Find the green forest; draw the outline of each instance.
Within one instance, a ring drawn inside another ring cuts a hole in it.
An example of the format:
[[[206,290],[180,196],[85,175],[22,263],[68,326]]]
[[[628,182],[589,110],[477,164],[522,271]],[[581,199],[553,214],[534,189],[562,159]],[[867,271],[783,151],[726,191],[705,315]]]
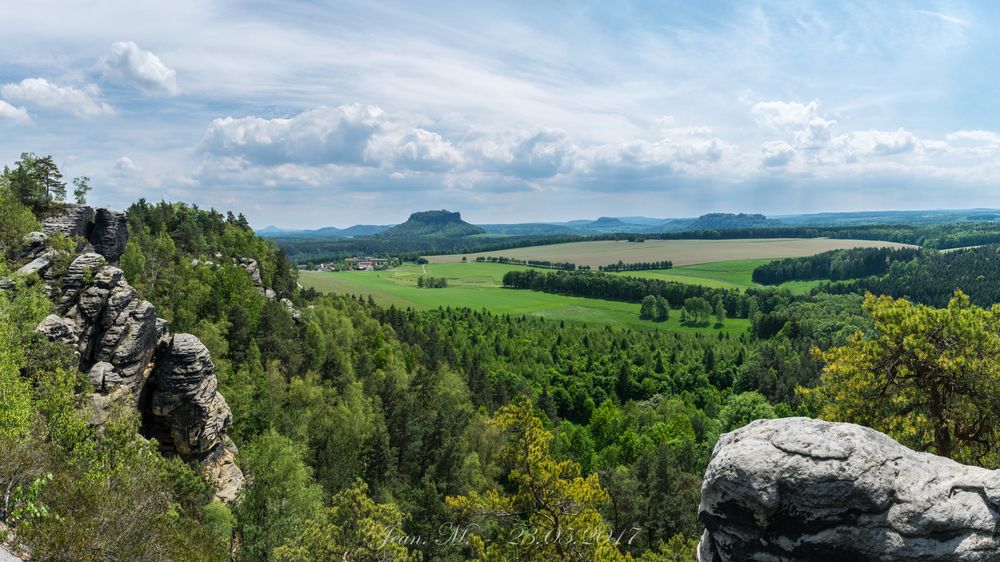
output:
[[[256,236],[242,216],[180,203],[138,201],[127,209],[129,239],[119,264],[128,280],[175,332],[192,332],[207,346],[232,417],[231,435],[248,481],[232,503],[215,502],[203,473],[176,457],[166,457],[143,434],[135,412],[121,411],[101,426],[90,424],[80,397],[92,391],[67,346],[49,342],[34,329],[54,309],[41,278],[15,276],[26,235],[63,206],[66,189],[50,161],[28,155],[4,170],[0,185],[0,419],[0,521],[41,560],[237,560],[241,561],[378,560],[691,560],[701,529],[697,516],[702,473],[719,435],[761,418],[806,416],[867,423],[916,448],[996,469],[1000,406],[973,400],[978,395],[996,396],[999,256],[995,245],[957,252],[864,250],[775,262],[760,269],[762,283],[812,278],[830,280],[806,296],[775,289],[730,290],[601,273],[527,270],[504,276],[509,290],[537,290],[628,301],[651,322],[682,313],[694,323],[747,317],[751,329],[737,335],[620,329],[450,307],[422,311],[379,306],[369,299],[300,289],[287,251]],[[992,239],[994,232],[949,225],[919,230],[899,226],[810,231],[819,235],[869,236],[941,247]],[[279,299],[268,299],[234,259],[256,259],[262,284]],[[873,368],[886,357],[899,358],[899,376]],[[80,241],[53,236],[52,244],[74,253]],[[287,250],[307,259],[333,250],[304,251],[293,245]],[[395,241],[381,243],[387,253],[414,250]],[[444,279],[422,278],[422,286],[446,290]],[[943,384],[941,376],[963,381],[959,386]],[[279,298],[292,301],[298,317]]]

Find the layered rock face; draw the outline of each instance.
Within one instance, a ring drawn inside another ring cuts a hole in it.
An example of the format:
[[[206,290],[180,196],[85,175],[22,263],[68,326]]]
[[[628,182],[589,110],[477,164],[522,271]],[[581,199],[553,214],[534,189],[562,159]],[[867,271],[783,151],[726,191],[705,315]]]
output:
[[[804,418],[761,420],[722,436],[707,467],[703,483],[700,518],[706,529],[699,547],[700,562],[773,561],[1000,561],[1000,472],[972,467],[930,454],[914,452],[875,430],[857,425],[825,422]]]
[[[123,213],[101,208],[96,210],[92,207],[81,205],[67,205],[64,212],[43,221],[44,230],[49,233],[58,232],[68,237],[78,236],[86,240],[92,247],[94,252],[102,255],[111,262],[116,263],[123,253],[127,239],[127,216]]]
[[[90,213],[77,206],[71,215],[55,222],[80,237],[77,229],[86,224],[93,248],[106,253],[90,252],[77,255],[65,269],[52,267],[56,254],[44,246],[44,235],[33,233],[27,242],[33,249],[23,257],[27,262],[18,274],[38,273],[49,287],[57,311],[37,326],[50,340],[72,345],[76,352],[81,372],[86,372],[96,391],[90,396],[93,407],[93,425],[104,424],[112,407],[137,407],[143,419],[143,433],[155,437],[165,454],[180,454],[183,458],[201,462],[216,487],[218,499],[233,500],[243,483],[243,475],[235,463],[236,448],[225,433],[231,422],[230,410],[218,389],[209,351],[195,336],[188,334],[169,334],[166,321],[156,317],[154,305],[141,298],[125,278],[122,270],[107,262],[120,256],[127,239],[124,215],[102,209]]]

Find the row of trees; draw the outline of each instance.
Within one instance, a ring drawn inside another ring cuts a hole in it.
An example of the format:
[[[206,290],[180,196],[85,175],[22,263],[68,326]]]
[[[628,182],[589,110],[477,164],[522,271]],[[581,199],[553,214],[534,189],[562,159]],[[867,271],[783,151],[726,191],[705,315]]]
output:
[[[664,298],[672,308],[682,308],[687,300],[694,297],[700,297],[712,303],[721,302],[725,317],[748,318],[760,311],[768,312],[779,304],[791,301],[795,298],[788,291],[769,289],[750,289],[743,291],[708,287],[650,278],[644,278],[585,272],[542,272],[527,270],[507,272],[503,278],[503,287],[525,289],[587,297],[641,303],[645,297],[650,295]]]
[[[579,266],[570,262],[554,262],[546,260],[523,260],[501,256],[477,256],[475,261],[478,262],[496,263],[518,265],[525,265],[534,267],[572,271],[578,269],[589,270],[589,266]]]
[[[835,250],[810,256],[777,260],[755,268],[751,276],[755,283],[774,285],[797,280],[814,280],[819,279],[842,280],[887,274],[894,263],[911,261],[919,257],[922,250],[915,248],[857,248],[845,250]]]
[[[668,260],[660,261],[648,262],[626,263],[620,260],[618,263],[598,267],[599,271],[612,272],[631,271],[656,270],[669,269],[673,267],[672,261]]]

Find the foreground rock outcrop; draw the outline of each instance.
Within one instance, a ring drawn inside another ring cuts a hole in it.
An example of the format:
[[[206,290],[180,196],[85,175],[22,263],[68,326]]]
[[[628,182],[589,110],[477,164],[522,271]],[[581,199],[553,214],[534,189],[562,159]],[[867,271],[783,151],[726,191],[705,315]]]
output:
[[[154,306],[129,285],[122,270],[110,263],[120,256],[128,237],[123,213],[73,205],[67,214],[45,222],[48,232],[83,238],[85,252],[73,257],[68,266],[55,267],[59,259],[68,260],[71,256],[60,256],[45,246],[46,234],[32,233],[26,241],[25,265],[17,275],[39,274],[56,305],[55,312],[41,322],[37,329],[53,341],[73,345],[81,372],[86,373],[96,391],[89,396],[92,407],[92,424],[101,426],[116,407],[137,408],[143,420],[143,434],[156,438],[163,452],[201,463],[216,488],[217,498],[226,501],[233,500],[245,480],[235,461],[236,448],[225,432],[232,422],[229,406],[217,389],[218,384],[208,349],[194,335],[169,333],[166,321],[157,317]]]
[[[1000,472],[972,467],[930,454],[914,452],[875,430],[857,425],[825,422],[802,417],[773,420],[761,420],[722,436],[707,467],[703,483],[700,518],[706,529],[699,547],[700,562],[773,561],[1000,561]]]

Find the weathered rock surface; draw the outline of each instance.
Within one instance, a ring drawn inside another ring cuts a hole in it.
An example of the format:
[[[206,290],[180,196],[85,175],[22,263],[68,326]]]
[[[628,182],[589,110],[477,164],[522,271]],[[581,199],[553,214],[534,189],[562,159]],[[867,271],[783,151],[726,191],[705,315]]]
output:
[[[102,255],[110,261],[117,262],[124,251],[128,239],[127,224],[127,216],[123,213],[101,208],[96,211],[95,222],[89,240],[97,253]]]
[[[95,218],[95,212],[93,208],[85,205],[70,205],[65,206],[62,212],[58,214],[43,220],[43,227],[46,233],[58,232],[67,237],[78,236],[85,238],[89,238]]]
[[[45,225],[64,234],[89,236],[95,251],[76,256],[58,279],[45,280],[57,289],[52,294],[57,313],[45,318],[36,328],[51,340],[72,345],[77,353],[80,371],[86,374],[96,391],[90,397],[92,424],[103,425],[114,407],[125,403],[139,409],[147,436],[157,438],[164,452],[201,462],[216,486],[219,499],[232,500],[243,484],[243,475],[235,463],[236,449],[225,433],[231,422],[231,411],[217,388],[217,381],[209,352],[195,336],[188,334],[169,335],[165,320],[157,318],[152,304],[142,299],[126,279],[121,269],[107,263],[120,257],[127,239],[124,214],[75,206],[69,216]]]
[[[151,412],[162,428],[168,432],[175,448],[184,455],[204,455],[217,448],[224,448],[223,439],[225,431],[231,423],[231,413],[222,395],[217,392],[217,380],[213,373],[214,367],[208,350],[195,336],[188,334],[175,334],[154,369],[152,384],[152,401]]]
[[[67,205],[63,212],[44,220],[43,227],[46,233],[60,233],[65,236],[82,238],[92,246],[92,251],[103,256],[112,263],[117,263],[124,250],[128,238],[127,227],[127,216],[123,213],[101,208],[96,210],[92,207],[80,205]]]
[[[699,547],[700,562],[771,561],[1000,561],[1000,472],[972,467],[930,454],[914,452],[875,430],[857,425],[825,422],[803,418],[758,421],[721,437],[705,472],[699,517],[706,528]]]

